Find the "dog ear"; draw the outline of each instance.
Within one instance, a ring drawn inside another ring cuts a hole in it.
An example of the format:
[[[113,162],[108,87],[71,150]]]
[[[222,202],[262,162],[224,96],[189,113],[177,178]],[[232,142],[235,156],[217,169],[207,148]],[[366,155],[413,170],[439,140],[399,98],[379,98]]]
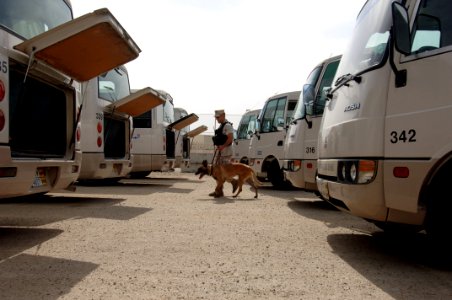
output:
[[[207,168],[208,164],[207,160],[203,160],[202,163],[203,166]]]

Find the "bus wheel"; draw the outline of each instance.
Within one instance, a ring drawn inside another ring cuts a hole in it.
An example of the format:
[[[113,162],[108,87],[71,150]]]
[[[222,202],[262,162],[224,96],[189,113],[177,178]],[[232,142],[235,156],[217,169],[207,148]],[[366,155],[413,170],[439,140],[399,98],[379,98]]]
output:
[[[447,243],[450,238],[450,235],[452,231],[452,222],[450,216],[452,208],[452,201],[447,190],[447,184],[440,185],[434,184],[432,188],[433,192],[430,194],[430,198],[427,204],[427,209],[426,213],[425,226],[427,233],[432,240],[437,244]]]
[[[291,186],[290,182],[284,180],[284,175],[283,171],[280,167],[277,160],[273,160],[270,164],[267,173],[269,180],[275,188],[284,189],[290,188]]]
[[[426,206],[425,228],[426,230],[429,243],[429,257],[433,260],[432,262],[442,266],[452,267],[452,258],[450,254],[452,250],[452,246],[450,242],[450,238],[452,230],[452,221],[450,216],[452,209],[452,201],[448,187],[447,174],[443,173],[440,180],[434,180],[429,188],[428,199]]]
[[[140,172],[133,172],[129,174],[129,177],[133,179],[141,179],[146,177],[152,172],[146,171],[142,171]]]
[[[249,165],[249,163],[248,158],[243,158],[240,160],[240,164],[241,163],[248,165]]]

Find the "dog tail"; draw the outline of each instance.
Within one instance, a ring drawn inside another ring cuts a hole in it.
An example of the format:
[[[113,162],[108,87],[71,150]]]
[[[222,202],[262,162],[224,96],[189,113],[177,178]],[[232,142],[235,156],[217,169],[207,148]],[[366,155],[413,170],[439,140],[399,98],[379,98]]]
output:
[[[259,187],[263,185],[263,184],[264,183],[260,182],[256,175],[254,171],[252,173],[252,179],[258,188]]]

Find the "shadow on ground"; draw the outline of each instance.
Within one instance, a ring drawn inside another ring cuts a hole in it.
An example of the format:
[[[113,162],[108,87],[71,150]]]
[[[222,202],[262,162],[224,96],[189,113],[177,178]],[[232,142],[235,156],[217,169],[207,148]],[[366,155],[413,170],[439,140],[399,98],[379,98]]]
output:
[[[129,220],[152,210],[151,208],[135,207],[120,205],[125,199],[82,197],[56,196],[47,194],[33,197],[23,197],[7,199],[3,199],[0,203],[0,226],[40,226],[67,219],[96,218],[100,218],[114,220]]]
[[[328,236],[327,240],[336,254],[363,276],[395,299],[450,299],[452,295],[452,267],[450,253],[443,255],[431,245],[426,235],[422,233],[401,235],[389,235],[382,232],[375,232],[370,235],[348,234],[335,234]]]

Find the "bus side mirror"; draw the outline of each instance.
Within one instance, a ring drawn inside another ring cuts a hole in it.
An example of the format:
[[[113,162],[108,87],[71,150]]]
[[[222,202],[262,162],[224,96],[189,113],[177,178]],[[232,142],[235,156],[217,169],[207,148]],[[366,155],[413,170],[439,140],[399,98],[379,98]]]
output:
[[[258,130],[256,130],[253,135],[254,136],[256,136],[259,141],[260,139],[260,135]]]
[[[409,25],[408,13],[405,7],[399,3],[393,1],[392,5],[393,31],[393,38],[395,45],[396,49],[403,54],[407,55],[411,53],[411,39]]]

